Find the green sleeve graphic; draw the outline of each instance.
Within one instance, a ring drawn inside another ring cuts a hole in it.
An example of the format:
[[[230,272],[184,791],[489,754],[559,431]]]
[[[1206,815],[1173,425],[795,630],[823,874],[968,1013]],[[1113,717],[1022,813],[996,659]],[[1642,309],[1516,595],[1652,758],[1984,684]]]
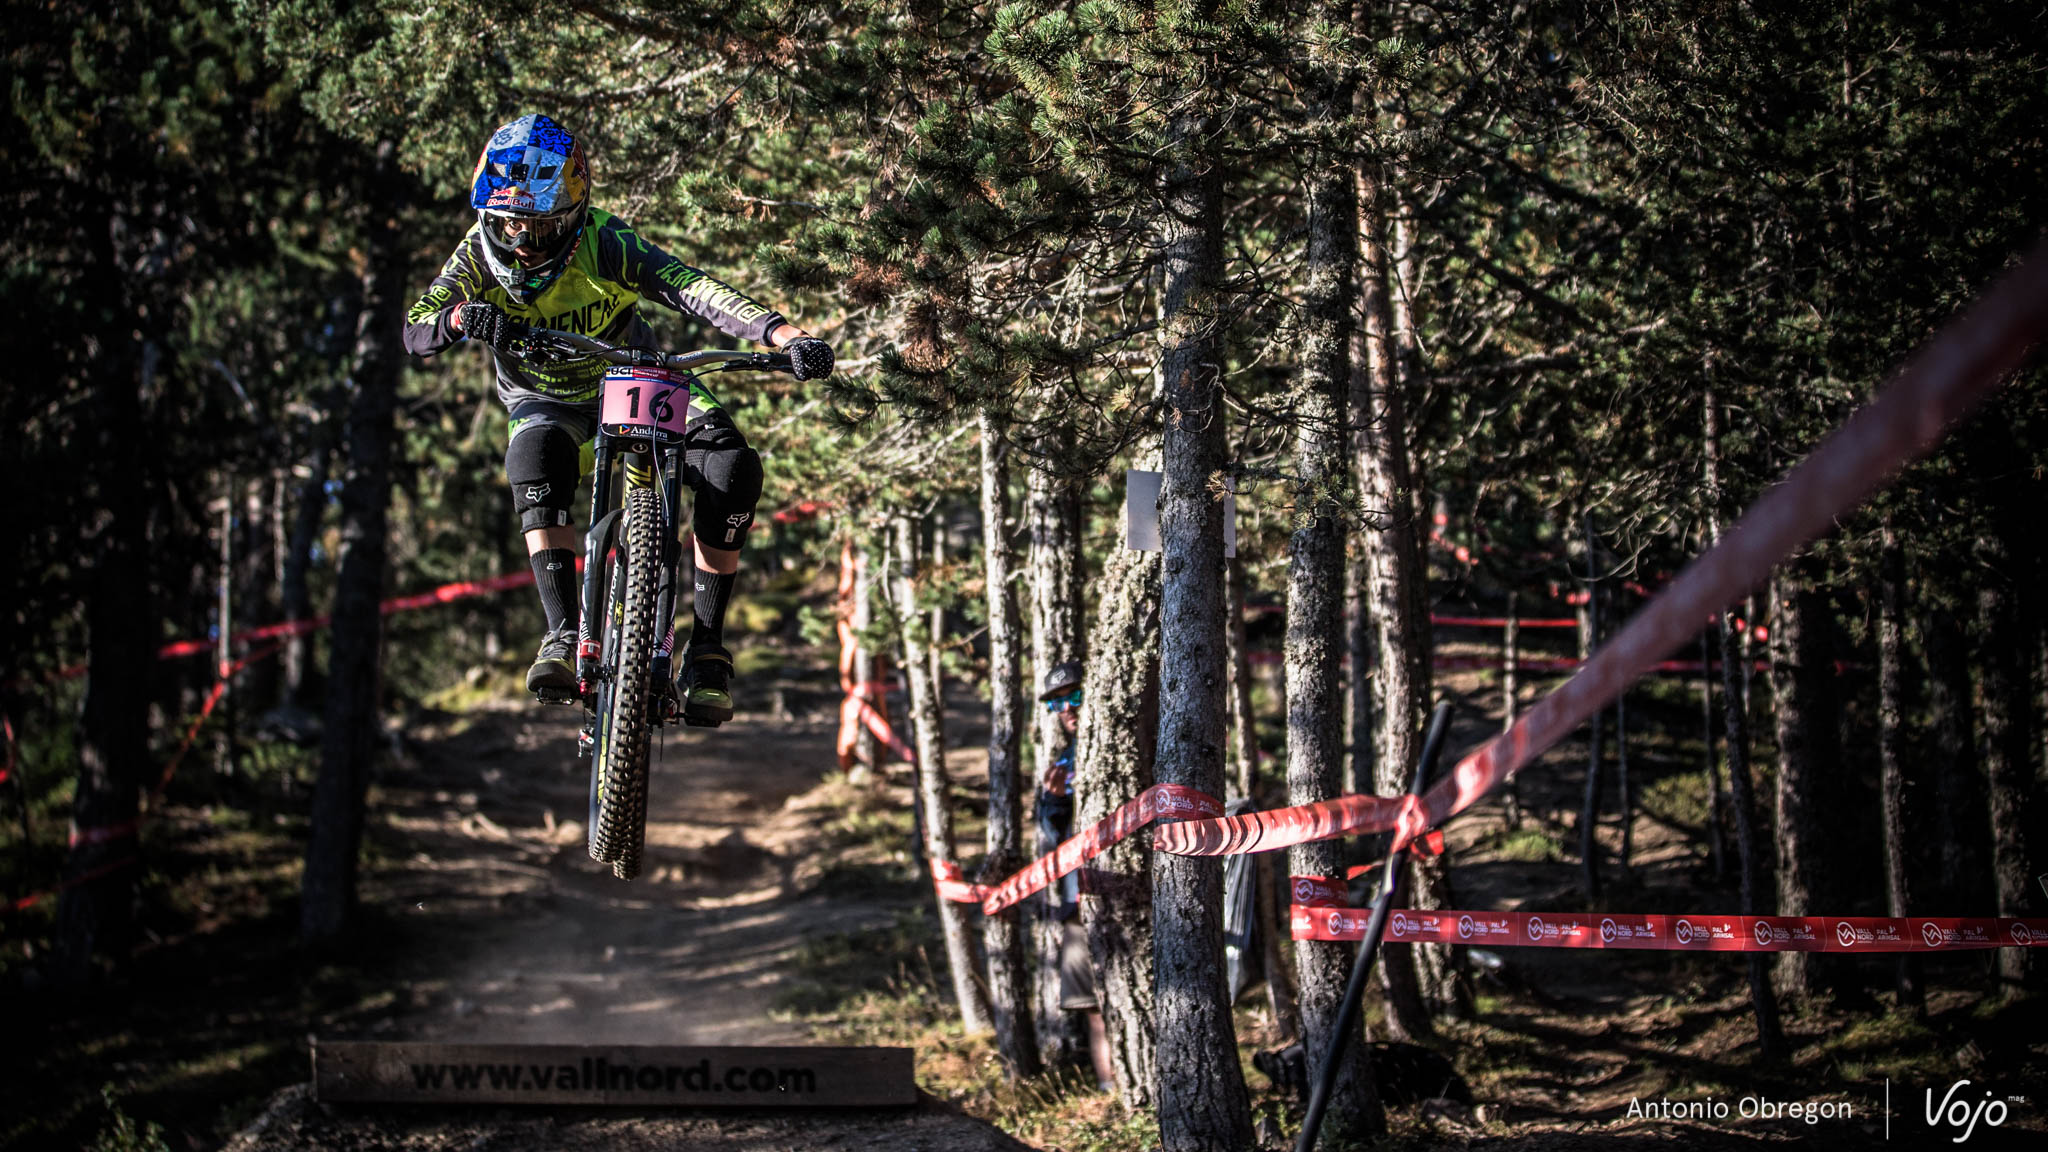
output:
[[[479,296],[484,288],[476,252],[477,239],[473,228],[450,257],[422,295],[409,309],[403,333],[403,341],[408,351],[418,356],[428,356],[440,351],[462,338],[449,327],[453,305]]]
[[[602,272],[639,293],[642,297],[660,302],[673,309],[701,317],[725,333],[761,344],[786,319],[778,312],[760,304],[733,287],[667,253],[638,234],[617,217],[606,214],[600,218],[599,265]]]

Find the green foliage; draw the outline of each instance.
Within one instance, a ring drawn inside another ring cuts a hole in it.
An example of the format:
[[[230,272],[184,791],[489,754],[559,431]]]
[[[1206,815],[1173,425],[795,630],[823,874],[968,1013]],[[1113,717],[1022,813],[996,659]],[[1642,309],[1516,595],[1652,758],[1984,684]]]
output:
[[[109,1082],[102,1087],[101,1096],[108,1115],[108,1123],[91,1145],[90,1152],[170,1152],[162,1127],[154,1122],[144,1122],[140,1125],[120,1108],[113,1083]]]

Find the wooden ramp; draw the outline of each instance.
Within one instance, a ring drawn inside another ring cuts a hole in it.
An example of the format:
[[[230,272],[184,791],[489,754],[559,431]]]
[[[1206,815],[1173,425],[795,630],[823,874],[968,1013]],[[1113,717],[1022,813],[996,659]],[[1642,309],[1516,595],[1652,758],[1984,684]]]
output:
[[[870,1047],[675,1047],[651,1046],[314,1041],[312,1056],[315,1094],[320,1102],[577,1105],[609,1105],[639,1108],[907,1107],[917,1102],[911,1049]]]

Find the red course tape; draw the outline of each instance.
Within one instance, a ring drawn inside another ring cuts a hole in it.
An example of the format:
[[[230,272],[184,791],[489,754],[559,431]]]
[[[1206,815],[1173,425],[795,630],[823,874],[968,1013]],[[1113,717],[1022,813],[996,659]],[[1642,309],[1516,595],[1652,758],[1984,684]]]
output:
[[[1436,942],[1491,947],[1549,947],[1681,951],[1870,953],[1875,952],[1932,952],[2007,947],[2048,947],[2048,919],[1813,917],[1551,913],[1399,909],[1390,914],[1383,938],[1389,942]],[[1292,934],[1295,940],[1356,941],[1364,937],[1370,910],[1301,901],[1301,878],[1296,878],[1296,901],[1289,910]]]
[[[1384,799],[1351,797],[1295,808],[1168,825],[1154,832],[1155,847],[1178,855],[1213,855],[1273,849],[1348,833],[1395,830],[1397,847],[1464,810],[1569,734],[1675,649],[1690,641],[1707,616],[1762,582],[1776,563],[1852,508],[1900,466],[1931,448],[1963,413],[2021,363],[2030,347],[2048,327],[2048,243],[2043,243],[1958,319],[1927,343],[1890,383],[1763,496],[1717,544],[1697,558],[1572,677],[1533,706],[1515,725],[1461,760],[1447,777],[1428,790],[1419,811],[1405,806],[1390,812]]]
[[[1212,796],[1181,785],[1155,784],[1102,820],[1066,840],[1054,850],[996,885],[967,885],[957,862],[937,861],[933,865],[934,882],[940,898],[955,903],[981,903],[984,914],[993,915],[1039,891],[1158,818],[1216,817],[1224,806]]]

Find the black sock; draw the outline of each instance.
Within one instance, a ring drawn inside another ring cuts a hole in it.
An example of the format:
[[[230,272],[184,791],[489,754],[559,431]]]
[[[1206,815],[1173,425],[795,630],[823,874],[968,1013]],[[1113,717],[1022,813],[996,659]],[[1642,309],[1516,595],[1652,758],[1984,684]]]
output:
[[[530,556],[549,632],[577,628],[580,616],[579,592],[574,550],[565,548],[543,550]]]
[[[700,567],[697,571],[694,598],[694,621],[689,644],[692,649],[723,646],[723,631],[724,619],[736,579],[736,574],[716,574]]]

